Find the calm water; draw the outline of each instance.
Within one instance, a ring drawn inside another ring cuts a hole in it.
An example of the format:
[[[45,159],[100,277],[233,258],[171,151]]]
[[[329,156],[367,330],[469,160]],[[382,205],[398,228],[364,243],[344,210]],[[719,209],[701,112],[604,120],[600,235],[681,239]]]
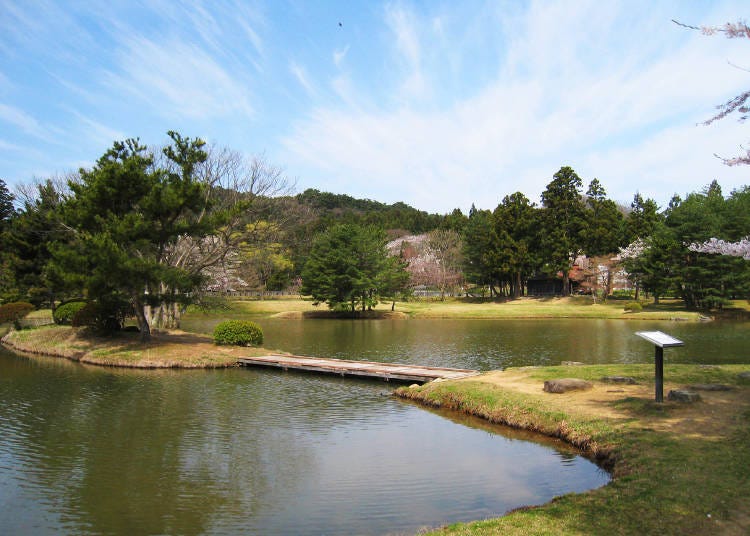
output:
[[[346,320],[258,320],[264,329],[265,347],[305,355],[491,370],[514,366],[539,365],[556,365],[564,361],[578,361],[591,364],[628,363],[652,363],[654,354],[653,346],[633,334],[637,331],[661,330],[684,341],[685,347],[668,349],[665,353],[665,363],[750,363],[750,322],[657,322],[581,319],[533,320],[386,320],[368,321]],[[211,333],[217,321],[198,314],[187,318],[182,326],[189,330]]]
[[[499,515],[512,507],[545,502],[555,495],[597,487],[607,482],[608,475],[558,442],[490,427],[471,419],[428,411],[388,396],[390,384],[300,374],[242,369],[211,371],[132,371],[88,367],[56,359],[20,357],[0,349],[0,531],[4,534],[362,534],[413,533],[422,527]]]

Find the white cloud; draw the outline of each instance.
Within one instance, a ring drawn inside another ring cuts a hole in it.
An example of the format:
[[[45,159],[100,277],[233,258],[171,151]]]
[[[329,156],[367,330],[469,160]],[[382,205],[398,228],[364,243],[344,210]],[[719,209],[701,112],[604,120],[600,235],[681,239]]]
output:
[[[21,152],[25,151],[25,147],[16,144],[10,143],[0,138],[0,150],[4,151],[8,151]]]
[[[598,176],[614,199],[629,200],[638,189],[662,201],[673,193],[694,190],[718,176],[738,184],[741,172],[727,168],[711,155],[716,152],[733,154],[732,150],[717,145],[718,138],[741,135],[735,125],[723,125],[721,137],[694,125],[710,115],[718,94],[732,94],[745,86],[747,73],[727,67],[723,55],[741,50],[736,43],[684,33],[666,18],[651,17],[646,27],[629,4],[546,2],[536,4],[506,28],[509,45],[504,52],[501,67],[473,92],[439,108],[421,105],[423,100],[392,100],[386,96],[395,89],[426,98],[431,91],[427,82],[447,75],[445,71],[422,72],[422,51],[433,43],[419,40],[413,14],[400,6],[387,6],[385,22],[395,37],[400,75],[393,87],[383,87],[378,107],[317,108],[297,123],[283,142],[295,167],[317,170],[316,180],[327,180],[326,188],[392,201],[409,200],[420,208],[443,211],[473,203],[491,209],[504,195],[520,190],[534,202],[561,165],[572,165],[586,181]],[[370,96],[349,80],[345,87],[349,101],[361,102]],[[450,41],[449,26],[441,17],[435,39]],[[494,21],[495,14],[475,13],[476,18]]]
[[[0,120],[8,123],[20,129],[27,134],[45,141],[50,141],[51,137],[49,132],[42,126],[38,120],[18,108],[0,103]]]
[[[386,7],[386,21],[396,38],[395,44],[406,63],[412,67],[416,67],[419,64],[421,55],[420,49],[421,49],[414,23],[410,14],[403,7],[399,6],[390,5]]]
[[[117,53],[119,70],[108,72],[107,81],[110,89],[120,92],[129,92],[139,97],[149,107],[149,113],[158,113],[162,115],[194,119],[212,119],[239,115],[249,117],[253,116],[253,108],[250,102],[250,85],[235,78],[214,58],[196,45],[176,40],[169,40],[161,43],[142,37],[134,36],[126,39],[124,48]]]
[[[346,45],[343,49],[338,49],[334,50],[333,55],[333,60],[334,64],[337,68],[341,68],[343,62],[349,50],[350,46]]]
[[[99,145],[107,146],[116,141],[125,140],[128,136],[120,130],[112,128],[101,123],[76,111],[71,112],[78,120],[81,125],[82,135]]]
[[[394,42],[397,62],[400,63],[405,74],[401,89],[406,97],[423,97],[428,88],[421,69],[422,49],[417,29],[420,23],[413,14],[402,6],[390,4],[386,6],[385,19],[387,25],[395,38]]]
[[[293,61],[289,65],[289,69],[295,78],[308,94],[312,96],[316,93],[315,89],[309,78],[309,76],[304,68],[297,63]]]

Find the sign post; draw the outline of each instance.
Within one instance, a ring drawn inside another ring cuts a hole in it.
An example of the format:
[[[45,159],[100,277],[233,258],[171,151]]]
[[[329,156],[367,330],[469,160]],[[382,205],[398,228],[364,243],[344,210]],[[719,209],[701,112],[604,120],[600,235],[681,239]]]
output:
[[[683,342],[671,336],[660,331],[649,331],[647,332],[636,332],[636,335],[654,344],[655,346],[655,400],[658,404],[663,402],[663,348],[683,346]]]

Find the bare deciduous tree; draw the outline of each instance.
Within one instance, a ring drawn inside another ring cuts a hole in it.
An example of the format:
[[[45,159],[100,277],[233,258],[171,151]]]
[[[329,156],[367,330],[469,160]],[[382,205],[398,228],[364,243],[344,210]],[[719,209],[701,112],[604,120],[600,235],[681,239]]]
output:
[[[209,157],[196,168],[196,174],[207,186],[204,207],[202,211],[193,215],[197,222],[203,222],[216,228],[216,232],[206,238],[199,240],[186,236],[179,239],[174,245],[163,252],[163,262],[171,266],[179,266],[195,276],[202,276],[216,283],[235,277],[238,266],[242,260],[240,250],[250,244],[260,245],[275,238],[267,232],[269,219],[283,216],[272,212],[271,199],[277,196],[288,195],[294,187],[281,168],[270,164],[263,155],[247,159],[238,152],[230,149],[211,146],[206,149]],[[173,296],[173,300],[168,300],[151,312],[154,326],[165,328],[178,328],[182,305],[178,290],[162,283],[160,289],[153,289],[163,296]],[[170,162],[159,161],[154,165],[166,167]]]

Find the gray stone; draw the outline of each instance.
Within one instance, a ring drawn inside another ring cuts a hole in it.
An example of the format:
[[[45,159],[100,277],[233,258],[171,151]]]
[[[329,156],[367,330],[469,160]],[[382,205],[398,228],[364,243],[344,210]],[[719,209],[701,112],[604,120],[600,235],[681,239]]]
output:
[[[583,362],[573,361],[562,361],[561,364],[563,366],[581,366],[585,364]]]
[[[670,390],[667,397],[668,400],[673,401],[684,403],[692,403],[697,402],[701,400],[700,394],[690,391],[686,390]]]
[[[750,380],[750,371],[744,371],[746,372],[739,373],[738,376],[742,379]]]
[[[704,391],[729,391],[733,389],[731,386],[723,384],[693,384],[688,387],[693,390]]]
[[[575,390],[585,390],[593,387],[592,383],[584,380],[572,378],[562,378],[564,379],[548,380],[544,382],[544,391],[551,393],[563,393]]]
[[[602,381],[606,383],[625,384],[635,385],[638,382],[634,378],[630,377],[622,376],[606,376],[602,378]]]

